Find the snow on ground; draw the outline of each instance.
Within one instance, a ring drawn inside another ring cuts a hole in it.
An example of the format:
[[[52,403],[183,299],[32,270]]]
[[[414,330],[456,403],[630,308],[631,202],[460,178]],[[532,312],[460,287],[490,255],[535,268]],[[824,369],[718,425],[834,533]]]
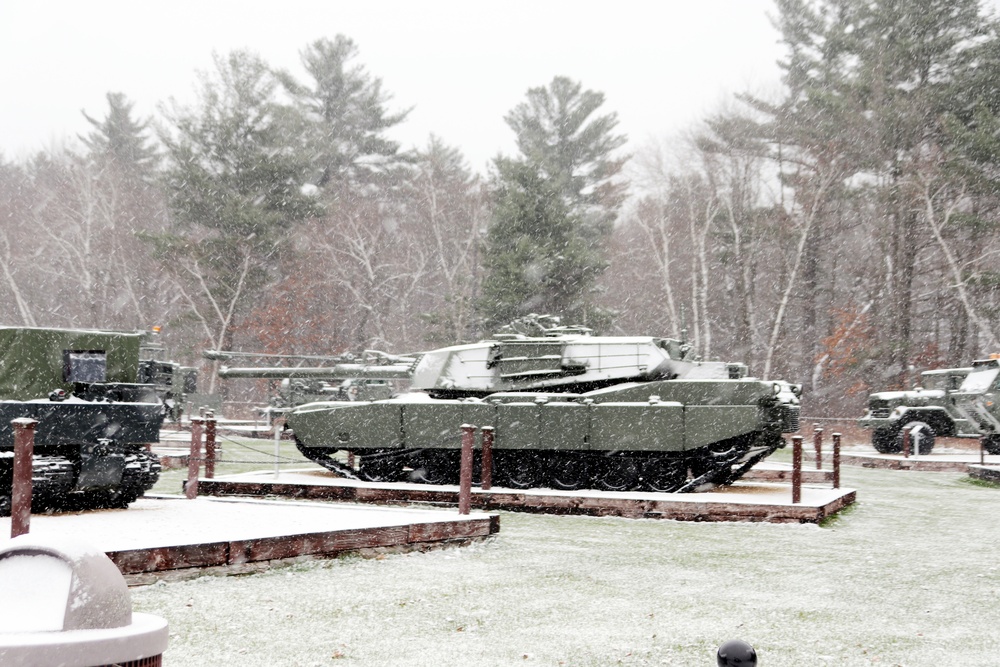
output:
[[[139,499],[126,510],[109,510],[71,514],[31,515],[30,533],[37,537],[67,535],[88,541],[106,552],[177,545],[246,540],[255,538],[445,521],[457,521],[482,518],[482,513],[463,516],[453,511],[388,508],[363,505],[274,502],[245,499],[214,499],[202,497],[192,500],[181,497],[154,497]],[[10,533],[10,518],[0,518],[0,546]]]
[[[167,666],[214,664],[267,665],[682,665],[714,665],[713,650],[727,639],[742,638],[753,644],[767,667],[822,665],[976,666],[993,664],[1000,651],[1000,532],[996,530],[1000,488],[968,482],[966,475],[844,468],[844,485],[858,489],[858,504],[823,526],[700,523],[504,513],[498,536],[466,547],[365,559],[355,557],[288,566],[249,576],[201,578],[132,589],[135,610],[167,617],[172,638],[164,659]]]

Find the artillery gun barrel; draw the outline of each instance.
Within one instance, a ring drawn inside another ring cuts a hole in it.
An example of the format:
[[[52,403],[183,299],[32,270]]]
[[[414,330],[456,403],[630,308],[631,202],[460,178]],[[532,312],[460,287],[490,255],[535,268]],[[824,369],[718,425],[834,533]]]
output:
[[[373,379],[410,379],[412,369],[411,365],[394,364],[389,365],[339,364],[331,367],[301,367],[297,368],[283,367],[223,367],[218,370],[218,377],[223,378],[252,378],[275,379],[298,378],[333,379],[360,378]]]
[[[341,355],[300,355],[240,352],[220,350],[204,350],[202,355],[205,359],[217,361],[227,361],[234,358],[263,358],[286,359],[317,361],[336,362],[344,361],[345,357]]]

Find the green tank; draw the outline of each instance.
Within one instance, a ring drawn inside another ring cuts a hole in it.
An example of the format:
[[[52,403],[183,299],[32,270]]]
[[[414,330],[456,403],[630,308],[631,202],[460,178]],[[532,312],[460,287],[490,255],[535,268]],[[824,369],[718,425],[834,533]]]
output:
[[[137,383],[142,333],[36,328],[0,327],[0,512],[9,513],[14,453],[13,419],[26,418],[37,420],[34,438],[33,479],[33,508],[78,509],[126,506],[155,484],[160,471],[159,459],[146,448],[149,443],[158,442],[165,409],[152,385]]]
[[[320,401],[370,401],[390,398],[394,392],[389,380],[347,376],[339,370],[343,363],[350,367],[355,358],[350,354],[325,356],[315,355],[299,355],[207,350],[202,354],[206,359],[227,362],[237,359],[261,360],[285,365],[232,367],[224,364],[216,373],[220,379],[265,379],[277,381],[276,390],[269,400],[268,406],[258,409],[272,421],[300,405]],[[317,363],[338,364],[332,367],[316,367]],[[381,353],[368,351],[366,355],[373,356]]]
[[[507,331],[477,343],[447,347],[405,357],[384,356],[335,367],[340,376],[409,380],[410,391],[385,400],[317,402],[296,407],[286,421],[302,454],[337,473],[372,481],[414,480],[430,483],[455,483],[459,475],[460,426],[468,424],[494,427],[494,480],[498,485],[517,488],[548,487],[563,489],[594,488],[617,490],[691,491],[730,483],[785,443],[782,434],[798,431],[800,387],[781,381],[762,381],[746,376],[746,365],[692,360],[686,343],[664,337],[596,337],[582,327],[544,327],[535,322],[534,330]],[[353,452],[354,467],[345,466],[337,451]]]

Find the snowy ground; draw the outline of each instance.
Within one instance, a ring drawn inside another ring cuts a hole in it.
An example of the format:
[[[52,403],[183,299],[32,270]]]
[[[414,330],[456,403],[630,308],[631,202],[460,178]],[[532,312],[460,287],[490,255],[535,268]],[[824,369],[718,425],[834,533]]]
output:
[[[246,665],[713,665],[715,648],[726,639],[743,638],[757,647],[763,666],[838,665],[966,666],[992,665],[1000,651],[1000,533],[996,530],[1000,488],[969,482],[966,475],[844,468],[844,485],[858,489],[858,504],[824,525],[696,524],[669,521],[503,514],[499,536],[464,548],[395,555],[369,560],[353,558],[289,566],[250,576],[201,578],[132,589],[134,609],[167,617],[172,639],[164,660],[167,665],[235,664]]]
[[[380,507],[368,505],[334,504],[284,501],[280,502],[240,498],[199,498],[192,500],[179,496],[154,496],[139,499],[126,510],[105,510],[79,513],[37,514],[31,517],[30,532],[35,538],[62,537],[83,541],[106,552],[257,539],[270,537],[385,527],[444,521],[464,521],[483,518],[484,512],[463,516],[454,511]],[[0,546],[4,546],[10,531],[10,518],[0,517]]]

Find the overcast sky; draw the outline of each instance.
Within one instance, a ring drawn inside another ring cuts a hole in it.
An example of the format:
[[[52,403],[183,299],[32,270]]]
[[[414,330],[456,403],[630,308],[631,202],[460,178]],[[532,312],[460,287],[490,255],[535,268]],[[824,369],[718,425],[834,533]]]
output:
[[[20,158],[88,130],[80,110],[103,119],[108,91],[124,92],[141,116],[154,116],[157,106],[172,96],[183,102],[193,101],[197,72],[213,69],[212,55],[246,47],[260,54],[269,64],[299,72],[299,51],[315,39],[345,34],[359,46],[359,60],[393,97],[390,109],[414,108],[405,122],[392,134],[407,147],[423,146],[432,132],[463,152],[472,168],[482,173],[490,157],[514,151],[513,136],[502,117],[525,96],[526,90],[562,74],[606,95],[605,111],[619,113],[619,130],[629,136],[631,149],[684,130],[738,91],[768,92],[778,89],[780,46],[768,15],[773,14],[773,0],[540,1],[434,1],[174,0],[167,2],[131,0],[0,0],[0,151],[8,158]]]

